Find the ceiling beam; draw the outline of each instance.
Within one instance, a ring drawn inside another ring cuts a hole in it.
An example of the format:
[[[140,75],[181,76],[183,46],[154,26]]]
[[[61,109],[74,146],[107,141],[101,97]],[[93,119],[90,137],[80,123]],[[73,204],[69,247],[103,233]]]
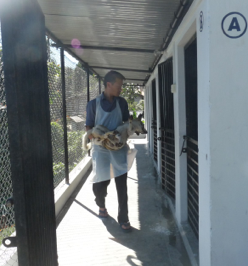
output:
[[[78,45],[73,46],[70,44],[65,44],[64,46],[67,48],[75,49],[79,49],[80,48],[86,50],[86,49],[95,50],[115,51],[124,52],[130,52],[147,53],[154,53],[154,50],[150,49],[142,49],[130,48],[114,47],[96,46]]]
[[[153,73],[152,72],[151,70],[147,70],[131,69],[124,68],[114,67],[109,67],[95,66],[91,66],[91,68],[99,69],[114,70],[128,71],[135,72],[149,73]]]
[[[81,62],[83,66],[88,67],[89,67],[91,71],[99,77],[101,76],[98,73],[92,69],[91,68],[87,63],[87,62],[84,61],[79,57],[72,51],[70,50],[66,47],[65,46],[51,31],[46,28],[46,33],[48,37],[52,39],[52,40],[56,43],[51,45],[51,46],[59,48],[64,48],[64,50],[70,54],[72,56],[80,62]]]
[[[125,78],[125,80],[138,81],[145,81],[145,79],[137,79],[129,78]]]
[[[130,84],[124,83],[123,86],[126,87],[124,86],[133,87],[143,87],[143,85],[139,84]]]

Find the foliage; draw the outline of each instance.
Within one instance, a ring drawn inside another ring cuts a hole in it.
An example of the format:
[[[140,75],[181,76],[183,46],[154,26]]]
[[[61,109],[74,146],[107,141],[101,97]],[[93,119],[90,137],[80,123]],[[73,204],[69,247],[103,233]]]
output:
[[[54,176],[56,176],[64,172],[65,167],[64,163],[60,162],[56,163],[54,161],[53,166],[53,172]]]
[[[63,143],[64,139],[64,134],[62,126],[57,122],[51,122],[52,135],[53,141],[52,140],[53,150],[53,159],[54,161],[53,166],[53,170],[54,176],[58,175],[64,171],[64,160],[63,162],[61,161],[64,156],[64,147]],[[83,158],[82,147],[82,134],[85,132],[79,131],[71,131],[73,132],[68,132],[68,149],[69,165],[69,169],[72,170],[77,163]]]
[[[73,132],[68,132],[68,146],[69,162],[69,166],[73,166],[75,163],[79,162],[82,158],[82,132],[80,131],[71,131]]]
[[[133,111],[133,115],[136,115],[136,112],[145,110],[144,109],[144,102],[142,92],[142,88],[141,90],[140,86],[130,86],[130,84],[128,84],[124,86],[122,90],[121,96],[125,98],[128,104],[129,108],[129,110],[131,110]]]
[[[133,111],[133,119],[136,119],[137,118],[137,114],[134,108],[132,109]]]
[[[53,73],[56,78],[60,78],[61,76],[61,67],[58,63],[57,65],[56,62],[52,61],[48,62],[47,61],[48,71],[49,71]]]
[[[13,224],[11,227],[3,228],[5,229],[0,229],[0,245],[2,244],[2,240],[7,237],[11,235],[11,234],[15,232],[15,227]]]
[[[62,142],[63,140],[63,130],[62,125],[61,125],[57,122],[51,122],[51,128],[52,134],[54,137],[54,142]]]

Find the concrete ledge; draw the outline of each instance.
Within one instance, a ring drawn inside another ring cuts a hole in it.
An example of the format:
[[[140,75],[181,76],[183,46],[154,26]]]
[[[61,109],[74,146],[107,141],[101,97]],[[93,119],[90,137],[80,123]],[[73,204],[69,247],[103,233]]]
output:
[[[17,257],[17,249],[16,247],[8,248],[6,247],[2,244],[0,247],[0,258],[1,258],[0,262],[0,266],[7,266],[11,265],[14,266],[18,266]],[[11,238],[12,237],[16,236],[16,232],[15,232],[11,234]]]
[[[86,155],[82,161],[70,172],[69,177],[70,184],[69,185],[64,183],[64,181],[61,182],[56,188],[54,192],[55,196],[55,208],[56,218],[76,188],[79,183],[82,179],[91,166],[92,162],[92,158]]]
[[[86,155],[84,159],[73,169],[69,175],[69,179],[70,183],[69,185],[65,184],[64,180],[56,187],[54,191],[55,197],[55,209],[56,217],[58,217],[58,215],[78,185],[79,183],[82,179],[91,166],[92,162],[92,159]],[[7,248],[1,244],[0,249],[0,255],[1,259],[5,259],[0,261],[0,266],[7,266],[9,265],[18,266],[17,257],[17,248]],[[10,236],[15,236],[16,232],[15,232]]]

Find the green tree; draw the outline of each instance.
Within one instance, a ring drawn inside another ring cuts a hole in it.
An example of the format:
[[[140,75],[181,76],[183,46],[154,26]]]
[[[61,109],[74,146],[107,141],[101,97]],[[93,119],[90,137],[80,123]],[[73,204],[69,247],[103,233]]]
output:
[[[132,84],[128,84],[124,86],[122,91],[121,96],[125,98],[128,104],[130,112],[131,111],[133,111],[134,114],[136,114],[136,112],[143,112],[144,108],[144,97],[142,93],[143,89],[142,87],[138,86],[133,86]]]

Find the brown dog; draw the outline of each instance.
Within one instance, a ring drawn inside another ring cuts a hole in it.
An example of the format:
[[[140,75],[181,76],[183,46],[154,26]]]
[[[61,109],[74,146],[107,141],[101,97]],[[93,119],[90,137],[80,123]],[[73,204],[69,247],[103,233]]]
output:
[[[138,115],[140,116],[134,120],[131,116],[129,120],[118,127],[113,131],[109,131],[106,127],[99,125],[98,125],[90,130],[89,130],[84,134],[82,139],[83,147],[84,150],[88,150],[91,149],[91,143],[87,143],[88,137],[90,135],[94,136],[92,140],[94,144],[103,146],[104,147],[109,150],[118,150],[122,148],[126,143],[127,139],[133,134],[136,133],[137,135],[142,134],[147,134],[147,132],[144,127],[144,125],[141,121],[142,115]]]

